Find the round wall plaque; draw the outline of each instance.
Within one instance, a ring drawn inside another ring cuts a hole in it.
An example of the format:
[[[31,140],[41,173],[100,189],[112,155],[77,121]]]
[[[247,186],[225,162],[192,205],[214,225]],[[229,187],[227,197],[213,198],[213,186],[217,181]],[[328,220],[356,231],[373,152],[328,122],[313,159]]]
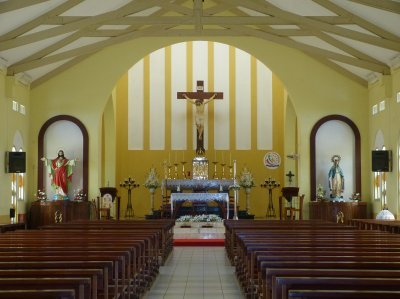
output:
[[[280,155],[276,152],[269,152],[267,153],[266,153],[263,160],[265,167],[267,167],[269,169],[277,169],[281,164],[281,159]]]

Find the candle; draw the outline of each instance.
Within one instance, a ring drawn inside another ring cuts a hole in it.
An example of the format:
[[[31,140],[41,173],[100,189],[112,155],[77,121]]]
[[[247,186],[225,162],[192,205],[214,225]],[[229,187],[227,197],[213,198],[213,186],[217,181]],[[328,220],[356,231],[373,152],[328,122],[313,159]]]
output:
[[[234,160],[233,163],[234,163],[233,166],[234,166],[233,169],[233,177],[236,178],[236,160]]]
[[[224,163],[224,152],[222,152],[222,163]]]
[[[214,152],[214,161],[216,162],[217,161],[217,157],[216,150]]]
[[[182,162],[184,162],[185,161],[184,152],[183,150],[182,157]]]
[[[168,161],[170,165],[171,163],[171,152],[169,152],[169,154]]]
[[[175,152],[175,164],[177,161],[177,152]]]
[[[232,161],[231,152],[229,153],[230,157],[229,163],[230,167],[232,165]]]

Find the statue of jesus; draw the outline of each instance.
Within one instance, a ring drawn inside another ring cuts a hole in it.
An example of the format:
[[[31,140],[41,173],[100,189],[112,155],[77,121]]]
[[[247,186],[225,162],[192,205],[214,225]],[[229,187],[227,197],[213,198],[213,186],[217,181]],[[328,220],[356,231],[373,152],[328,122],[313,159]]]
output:
[[[48,172],[51,178],[51,183],[55,190],[56,194],[63,196],[67,196],[68,188],[68,181],[71,181],[72,175],[72,168],[76,163],[78,159],[67,159],[64,155],[64,150],[60,149],[56,158],[50,159],[43,157],[41,159],[47,167],[48,168]]]
[[[191,103],[195,105],[195,124],[198,131],[198,136],[199,140],[203,139],[204,126],[205,112],[205,105],[215,99],[216,94],[215,93],[208,99],[192,99],[190,98],[185,94],[182,95]]]

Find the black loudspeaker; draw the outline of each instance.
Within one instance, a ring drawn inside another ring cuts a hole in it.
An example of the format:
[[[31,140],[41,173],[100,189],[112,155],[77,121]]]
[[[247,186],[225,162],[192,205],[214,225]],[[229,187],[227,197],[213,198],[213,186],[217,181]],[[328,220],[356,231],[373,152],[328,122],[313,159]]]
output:
[[[6,173],[25,173],[26,171],[26,153],[24,152],[6,152],[6,164],[5,162],[6,168]]]
[[[388,150],[376,150],[372,151],[372,171],[375,172],[388,172],[392,171],[392,151]]]

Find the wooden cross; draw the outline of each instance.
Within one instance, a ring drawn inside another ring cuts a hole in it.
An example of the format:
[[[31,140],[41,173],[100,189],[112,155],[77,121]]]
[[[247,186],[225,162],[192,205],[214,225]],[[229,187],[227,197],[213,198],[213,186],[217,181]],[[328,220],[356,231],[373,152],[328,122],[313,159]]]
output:
[[[203,133],[204,125],[204,105],[210,101],[216,99],[223,99],[223,92],[204,92],[204,81],[197,81],[196,92],[177,92],[177,99],[185,99],[189,101],[196,106],[196,113],[195,118],[197,130],[197,136],[196,155],[202,156],[205,154]]]
[[[289,178],[289,185],[291,185],[292,181],[292,177],[296,176],[290,171],[285,175]]]

